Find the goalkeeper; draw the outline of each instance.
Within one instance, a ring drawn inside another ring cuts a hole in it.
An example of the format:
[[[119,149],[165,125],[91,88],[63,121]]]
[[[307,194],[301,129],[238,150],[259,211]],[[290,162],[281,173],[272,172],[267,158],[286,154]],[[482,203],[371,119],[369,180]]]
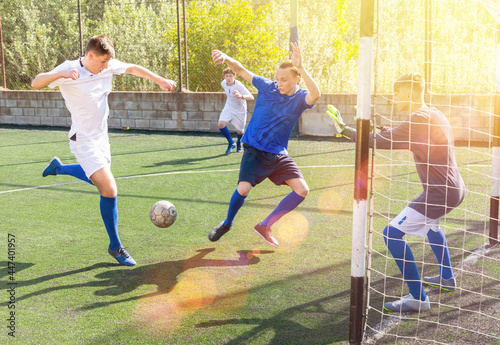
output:
[[[423,238],[427,237],[439,264],[439,275],[423,278],[424,283],[452,292],[456,286],[445,235],[439,225],[441,218],[459,205],[464,200],[465,186],[458,169],[454,152],[454,141],[452,129],[444,114],[435,108],[426,106],[424,99],[424,80],[421,74],[412,72],[399,77],[394,84],[394,100],[397,110],[409,113],[409,117],[398,126],[392,129],[384,130],[376,134],[370,133],[370,144],[372,148],[375,140],[377,149],[403,149],[412,151],[417,171],[424,191],[416,198],[395,218],[383,229],[384,240],[398,266],[409,289],[410,294],[397,301],[385,303],[385,309],[398,312],[421,311],[430,309],[430,302],[424,291],[418,270],[411,250],[403,238],[405,234],[412,234]],[[328,106],[327,112],[333,119],[339,133],[353,141],[357,138],[355,130],[346,126],[339,112],[332,106]]]

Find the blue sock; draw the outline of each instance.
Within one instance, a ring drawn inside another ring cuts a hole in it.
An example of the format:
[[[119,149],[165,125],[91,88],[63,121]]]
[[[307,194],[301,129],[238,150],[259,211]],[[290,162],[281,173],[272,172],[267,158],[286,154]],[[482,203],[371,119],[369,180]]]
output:
[[[224,128],[219,128],[220,132],[225,136],[229,144],[233,144],[234,142],[231,136],[231,134],[226,125]]]
[[[451,266],[451,262],[448,248],[446,239],[443,231],[439,227],[439,231],[437,232],[429,230],[427,234],[427,238],[439,264],[440,276],[444,279],[449,279],[453,277],[453,272]]]
[[[396,262],[402,274],[404,279],[408,286],[410,294],[416,299],[425,300],[426,296],[421,282],[419,273],[412,253],[410,248],[403,239],[404,233],[398,229],[388,225],[384,230],[384,240],[388,248]]]
[[[100,205],[100,209],[102,218],[107,232],[110,240],[110,246],[111,250],[115,250],[122,245],[121,244],[118,234],[118,220],[117,197],[112,198],[108,198],[101,195]]]
[[[88,183],[92,184],[92,182],[87,177],[83,169],[80,164],[66,164],[55,169],[56,174],[61,175],[69,175]]]
[[[243,135],[244,134],[237,134],[237,145],[240,146],[241,144],[241,139]]]
[[[297,207],[305,198],[299,195],[294,191],[283,198],[279,204],[273,211],[262,223],[262,225],[270,227],[282,217]]]
[[[239,210],[242,206],[245,200],[246,196],[243,196],[239,194],[237,189],[236,189],[231,198],[228,211],[226,221],[225,219],[224,224],[229,225],[231,226],[236,215]]]

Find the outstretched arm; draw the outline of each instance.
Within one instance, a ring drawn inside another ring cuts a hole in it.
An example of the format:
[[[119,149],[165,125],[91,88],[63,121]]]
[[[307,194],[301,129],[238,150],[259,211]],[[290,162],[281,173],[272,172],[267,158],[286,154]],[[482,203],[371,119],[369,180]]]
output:
[[[32,88],[38,89],[42,88],[48,85],[54,81],[61,78],[70,78],[74,80],[79,79],[79,73],[77,69],[73,69],[68,71],[58,72],[50,72],[38,74],[33,80],[31,84]]]
[[[237,74],[239,74],[242,78],[246,80],[251,84],[253,79],[254,73],[251,72],[244,68],[242,64],[238,61],[230,57],[224,53],[218,50],[212,50],[212,59],[215,63],[215,65],[219,65],[224,63],[230,68]]]
[[[333,123],[336,129],[338,134],[340,134],[350,140],[354,140],[352,138],[352,133],[355,133],[355,129],[352,128],[346,125],[342,117],[340,112],[337,108],[332,105],[328,105],[326,113],[333,119]]]
[[[161,89],[167,91],[173,91],[177,85],[175,81],[164,78],[141,66],[133,64],[128,64],[127,68],[125,72],[126,74],[130,74],[139,77],[151,80],[160,86]]]
[[[299,46],[295,43],[291,43],[292,52],[290,54],[291,61],[293,65],[297,68],[303,79],[309,92],[306,96],[305,100],[308,105],[312,105],[316,103],[316,101],[321,97],[321,93],[316,83],[306,70],[302,63],[302,58]]]

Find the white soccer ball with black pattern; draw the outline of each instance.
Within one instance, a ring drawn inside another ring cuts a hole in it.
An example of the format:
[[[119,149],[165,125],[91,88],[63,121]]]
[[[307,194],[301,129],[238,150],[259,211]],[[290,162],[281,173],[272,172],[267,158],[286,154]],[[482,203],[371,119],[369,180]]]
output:
[[[150,218],[153,224],[161,228],[166,228],[172,225],[175,221],[177,216],[177,212],[175,207],[170,201],[162,200],[157,202],[151,207],[150,212]]]

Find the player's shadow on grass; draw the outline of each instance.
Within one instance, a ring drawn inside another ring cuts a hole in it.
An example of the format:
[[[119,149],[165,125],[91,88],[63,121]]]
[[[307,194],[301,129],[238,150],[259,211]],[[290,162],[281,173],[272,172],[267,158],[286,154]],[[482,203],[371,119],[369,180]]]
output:
[[[21,271],[29,268],[36,264],[32,263],[12,262],[8,261],[0,261],[0,267],[5,268],[1,270],[0,271],[0,279],[4,278],[4,277],[9,275],[9,267],[11,268],[11,272],[13,270],[15,277],[15,274]],[[14,264],[14,266],[11,265]]]
[[[225,343],[227,345],[249,343],[253,341],[257,341],[262,334],[274,334],[273,339],[265,341],[269,344],[314,344],[318,345],[335,343],[346,340],[349,327],[349,305],[345,304],[344,311],[330,306],[338,300],[347,300],[349,295],[349,290],[345,290],[334,295],[329,296],[289,308],[269,318],[236,318],[224,320],[215,320],[199,323],[197,328],[208,328],[229,325],[255,325],[252,329]],[[303,322],[299,320],[316,320],[316,322]]]
[[[236,252],[240,255],[237,259],[230,260],[226,259],[209,259],[203,258],[208,254],[214,251],[215,247],[197,250],[197,254],[185,260],[171,261],[137,267],[127,271],[120,269],[113,271],[106,271],[95,276],[102,280],[98,286],[107,287],[94,293],[99,296],[114,296],[129,293],[142,285],[156,285],[158,291],[140,296],[135,296],[116,301],[102,302],[95,303],[79,308],[82,310],[88,310],[128,301],[136,300],[168,293],[174,287],[177,282],[177,276],[190,269],[205,267],[224,267],[247,266],[256,264],[260,262],[260,257],[253,255],[249,256],[250,250],[241,250]],[[260,254],[265,254],[272,253],[275,251],[261,251]]]
[[[142,167],[146,168],[151,168],[170,165],[170,166],[187,165],[193,164],[198,162],[219,158],[224,156],[228,156],[225,154],[220,154],[218,155],[205,157],[193,158],[189,158],[177,159],[160,162],[155,163],[151,165],[145,166]],[[234,163],[229,164],[234,166]]]
[[[101,268],[111,267],[115,267],[115,264],[109,263],[98,263],[93,265],[70,271],[47,275],[29,280],[21,281],[23,280],[17,280],[17,275],[21,270],[29,268],[36,264],[30,263],[21,263],[17,262],[14,276],[16,280],[16,288],[19,288],[39,284],[47,281],[79,274],[85,272],[90,271]],[[56,290],[65,289],[66,286],[57,286],[55,287],[37,291],[21,296],[16,296],[16,301],[27,299],[31,297],[51,292]],[[7,305],[7,303],[0,303],[0,306]],[[76,284],[80,286],[85,286],[85,284]],[[1,278],[7,275],[2,273]],[[4,263],[7,265],[7,262]]]
[[[100,263],[80,269],[41,277],[26,281],[18,281],[18,286],[28,286],[33,285],[57,278],[65,277],[100,268],[117,268],[96,275],[97,280],[77,284],[61,285],[40,290],[18,297],[17,301],[62,290],[86,288],[103,288],[94,292],[95,296],[117,296],[129,293],[143,285],[157,285],[157,291],[145,295],[135,296],[119,300],[96,302],[78,309],[88,310],[107,306],[113,304],[166,294],[177,284],[177,276],[190,269],[205,267],[229,267],[253,265],[260,262],[260,258],[254,255],[250,256],[251,250],[241,250],[236,252],[240,255],[237,259],[208,259],[204,257],[215,250],[215,248],[199,249],[195,255],[185,260],[169,261],[147,265],[139,265],[129,269],[116,264],[106,263]],[[260,251],[261,254],[273,253],[273,251]]]

